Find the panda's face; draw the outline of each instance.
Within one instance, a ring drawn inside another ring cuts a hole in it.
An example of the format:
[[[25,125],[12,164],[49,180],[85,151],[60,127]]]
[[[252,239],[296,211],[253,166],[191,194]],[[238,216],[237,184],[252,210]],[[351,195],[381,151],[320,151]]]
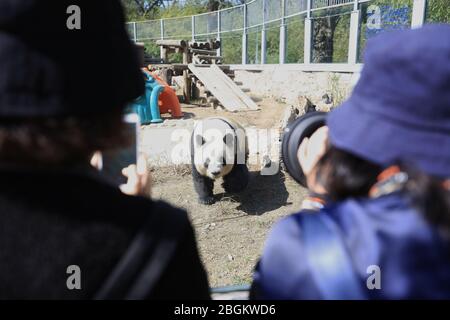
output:
[[[228,134],[218,139],[211,139],[207,140],[203,135],[199,134],[195,136],[196,151],[195,154],[195,165],[197,170],[201,175],[209,177],[211,179],[217,179],[226,175],[232,170],[234,161],[234,137],[232,134]]]

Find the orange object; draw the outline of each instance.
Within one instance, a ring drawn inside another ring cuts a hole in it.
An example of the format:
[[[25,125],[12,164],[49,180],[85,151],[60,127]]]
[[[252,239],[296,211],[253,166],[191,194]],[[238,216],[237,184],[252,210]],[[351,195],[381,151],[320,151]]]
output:
[[[183,115],[179,101],[175,91],[164,81],[159,77],[155,74],[149,71],[148,69],[144,68],[144,72],[149,74],[160,84],[164,87],[164,91],[160,94],[158,103],[161,114],[170,113],[172,117],[177,118],[183,117]]]

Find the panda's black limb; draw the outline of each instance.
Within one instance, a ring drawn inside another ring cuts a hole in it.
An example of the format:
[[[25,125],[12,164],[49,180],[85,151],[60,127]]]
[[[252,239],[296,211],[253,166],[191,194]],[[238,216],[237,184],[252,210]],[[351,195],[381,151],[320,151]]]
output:
[[[213,194],[214,182],[211,178],[205,177],[199,174],[194,165],[192,169],[192,170],[194,187],[196,192],[197,192],[198,198],[199,203],[209,205],[213,204],[215,201]]]
[[[234,166],[231,172],[227,175],[223,177],[223,181],[222,185],[224,189],[227,193],[238,193],[242,191],[247,187],[249,180],[249,172],[247,166],[244,164],[239,164]]]

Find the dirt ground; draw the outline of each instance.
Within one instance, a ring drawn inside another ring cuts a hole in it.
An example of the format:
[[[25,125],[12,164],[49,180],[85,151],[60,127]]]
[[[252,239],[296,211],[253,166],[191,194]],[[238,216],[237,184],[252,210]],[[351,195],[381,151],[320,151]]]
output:
[[[262,99],[258,104],[260,110],[252,111],[254,110],[234,112],[228,112],[221,109],[214,109],[210,107],[203,107],[196,105],[183,105],[182,108],[187,117],[192,117],[195,119],[200,119],[208,117],[227,117],[239,123],[245,127],[256,127],[260,129],[269,129],[276,125],[274,119],[278,119],[281,115],[286,105],[277,102],[272,99]]]
[[[153,185],[152,194],[153,198],[165,200],[173,205],[187,209],[195,229],[202,259],[207,269],[211,287],[215,287],[236,284],[250,283],[253,268],[261,253],[267,234],[274,222],[287,215],[298,211],[301,202],[305,195],[305,190],[286,174],[282,172],[273,176],[262,176],[256,171],[251,172],[249,187],[242,193],[236,196],[225,194],[220,184],[216,182],[214,191],[217,200],[215,204],[209,206],[198,204],[192,181],[190,169],[186,166],[155,168],[152,173]]]
[[[220,108],[214,109],[211,107],[206,107],[199,104],[183,104],[181,105],[184,115],[184,119],[192,119],[196,120],[208,117],[225,117],[235,121],[245,127],[256,127],[260,129],[266,129],[276,127],[286,107],[286,104],[281,103],[269,98],[252,98],[257,101],[257,103],[260,109],[255,111],[252,110],[235,112],[228,112]],[[170,119],[170,115],[162,115],[162,119]]]
[[[248,188],[242,193],[236,196],[225,194],[221,186],[221,181],[216,182],[215,187],[216,203],[210,206],[198,204],[193,185],[190,166],[186,165],[173,166],[152,168],[153,187],[152,192],[152,198],[165,200],[173,205],[187,209],[194,226],[202,259],[207,269],[211,286],[216,287],[228,285],[250,283],[253,269],[262,251],[266,237],[272,225],[281,218],[298,210],[301,202],[305,195],[305,190],[286,174],[282,172],[272,176],[264,176],[259,174],[259,168],[251,168],[251,176]],[[257,102],[262,110],[231,113],[211,108],[192,105],[182,105],[185,119],[199,119],[210,116],[226,116],[240,123],[245,127],[253,126],[259,128],[277,128],[287,106],[271,99],[262,99]]]

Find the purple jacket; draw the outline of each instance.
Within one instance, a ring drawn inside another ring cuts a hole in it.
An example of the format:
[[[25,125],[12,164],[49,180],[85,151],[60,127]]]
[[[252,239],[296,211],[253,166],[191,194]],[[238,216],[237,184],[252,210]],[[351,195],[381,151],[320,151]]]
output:
[[[364,285],[365,295],[370,299],[450,299],[450,252],[449,241],[444,239],[438,232],[436,228],[428,223],[423,216],[411,207],[405,197],[397,193],[374,199],[353,199],[328,206],[317,214],[328,215],[341,231],[354,268],[354,272]],[[298,221],[305,213],[300,212],[282,219],[273,228],[268,238],[262,257],[255,270],[252,293],[253,299],[319,299],[324,298],[313,278],[306,253],[300,225]],[[380,266],[381,289],[369,289],[365,287],[368,277],[367,268],[373,265]]]

